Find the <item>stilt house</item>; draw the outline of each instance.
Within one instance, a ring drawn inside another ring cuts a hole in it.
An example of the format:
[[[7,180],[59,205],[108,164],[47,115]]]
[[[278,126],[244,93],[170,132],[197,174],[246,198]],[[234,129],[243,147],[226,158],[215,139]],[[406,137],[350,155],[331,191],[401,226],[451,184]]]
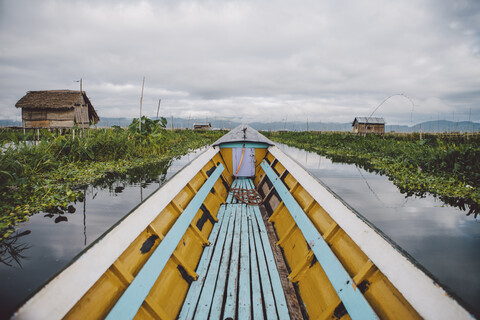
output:
[[[47,91],[30,91],[16,103],[16,107],[22,109],[22,118],[24,128],[71,128],[75,127],[82,128],[87,128],[92,124],[98,123],[99,118],[85,91],[65,90],[51,90]]]
[[[353,129],[353,133],[357,133],[364,134],[369,133],[384,134],[385,132],[385,121],[383,118],[373,117],[356,117],[353,122],[352,125]]]
[[[194,123],[193,128],[194,126],[194,130],[210,130],[211,128],[211,124],[210,122],[206,122],[204,123]]]

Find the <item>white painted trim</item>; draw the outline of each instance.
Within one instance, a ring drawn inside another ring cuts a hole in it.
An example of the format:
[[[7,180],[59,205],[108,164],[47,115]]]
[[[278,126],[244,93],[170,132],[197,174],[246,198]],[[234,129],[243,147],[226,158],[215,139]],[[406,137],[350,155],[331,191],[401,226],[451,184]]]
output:
[[[308,172],[284,153],[277,146],[273,146],[268,149],[306,190],[329,214],[392,283],[424,319],[473,319],[472,315],[466,310],[432,279],[397,250],[385,239],[360,218],[341,201],[322,185]]]
[[[211,147],[203,153],[196,159],[182,170],[138,207],[132,213],[100,240],[86,251],[71,265],[54,278],[20,308],[11,319],[62,319],[66,314],[76,303],[94,284],[136,238],[158,215],[185,186],[204,165],[220,151]]]

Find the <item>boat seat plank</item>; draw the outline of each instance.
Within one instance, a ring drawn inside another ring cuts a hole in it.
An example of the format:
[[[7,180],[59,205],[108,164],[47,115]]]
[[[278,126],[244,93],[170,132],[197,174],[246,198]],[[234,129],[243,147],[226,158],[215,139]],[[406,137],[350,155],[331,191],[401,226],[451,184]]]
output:
[[[227,203],[222,205],[220,209],[223,213],[222,225],[219,229],[217,239],[212,239],[213,253],[212,259],[203,256],[212,254],[206,247],[196,271],[199,275],[198,280],[192,283],[178,319],[289,319],[289,314],[283,290],[271,247],[266,234],[266,229],[258,207],[239,203]],[[238,178],[233,185],[242,188],[253,188],[253,184],[250,179]],[[208,265],[208,270],[199,267],[204,265]]]
[[[210,191],[224,170],[223,164],[219,165],[212,174],[205,182],[193,198],[162,241],[160,243],[151,256],[125,291],[107,316],[107,319],[131,319],[135,316],[146,297],[176,248]]]
[[[355,288],[353,281],[343,266],[332,251],[329,246],[310,220],[306,214],[290,193],[281,180],[265,160],[260,164],[264,171],[274,186],[279,196],[290,213],[301,231],[314,254],[344,305],[348,313],[352,319],[377,319],[377,316],[360,291]]]
[[[229,273],[228,281],[227,286],[225,306],[223,318],[230,318],[234,319],[236,310],[237,294],[239,271],[240,248],[241,234],[242,220],[243,214],[241,213],[246,211],[244,207],[247,205],[241,205],[237,206],[236,218],[233,239],[230,262]]]
[[[234,193],[230,192],[229,193],[227,196],[226,203],[232,203],[232,199],[235,199],[233,198],[233,194]],[[237,188],[237,186],[239,182],[237,179],[234,179],[232,184],[231,187],[232,188]]]
[[[268,269],[264,253],[264,249],[261,242],[258,228],[258,224],[256,220],[253,216],[250,210],[250,216],[252,216],[251,223],[252,221],[254,240],[257,254],[258,266],[260,281],[262,289],[264,304],[266,311],[267,319],[278,319],[277,314],[275,306],[275,301],[274,299],[272,286],[268,278]]]
[[[214,226],[209,237],[209,241],[210,245],[206,247],[197,268],[198,279],[192,283],[184,302],[183,307],[178,319],[191,319],[193,315],[204,283],[206,278],[206,273],[214,255],[214,248],[213,244],[217,242],[222,242],[222,240],[217,240],[226,234],[226,229],[228,225],[228,218],[224,219],[225,215],[225,206],[221,206],[217,216],[219,220]]]
[[[254,320],[263,319],[263,301],[261,293],[260,278],[258,262],[256,258],[257,254],[255,246],[254,237],[253,226],[252,219],[248,219],[249,237],[249,244],[251,252],[251,264],[252,286],[252,311]]]
[[[270,246],[270,241],[269,243],[266,227],[263,220],[260,210],[258,206],[250,206],[251,211],[252,209],[260,230],[260,235],[263,245],[268,267],[274,293],[279,315],[279,319],[286,319],[288,316],[288,308],[281,281],[273,253]],[[252,180],[249,179],[246,181],[248,189],[255,189],[254,185]]]
[[[276,264],[272,249],[271,249],[269,240],[268,239],[267,231],[262,218],[260,210],[258,206],[251,206],[249,210],[252,210],[256,220],[259,227],[259,235],[262,243],[262,247],[264,250],[265,257],[272,286],[272,288],[278,311],[278,319],[288,319],[288,308],[286,300],[278,270]]]
[[[250,318],[251,310],[250,292],[251,288],[250,271],[250,254],[248,225],[247,214],[246,209],[241,211],[242,216],[241,223],[240,263],[238,305],[238,319],[246,319]]]
[[[215,287],[222,259],[223,250],[225,243],[231,243],[231,237],[233,226],[233,222],[234,216],[230,214],[232,208],[226,207],[225,211],[225,215],[224,219],[228,221],[226,228],[222,228],[221,232],[222,237],[219,237],[219,241],[215,244],[215,248],[214,257],[207,271],[205,283],[198,301],[198,309],[195,313],[196,319],[201,319],[201,314],[207,319],[209,313],[215,291]]]
[[[225,244],[222,256],[222,259],[215,289],[213,296],[213,300],[211,306],[210,319],[220,319],[222,309],[224,301],[225,290],[227,279],[229,267],[230,258],[230,254],[232,249],[235,222],[237,218],[236,214],[238,206],[228,206],[231,207],[231,213],[232,219],[231,228],[229,225],[229,231],[227,237],[228,240]],[[200,318],[203,319],[203,313]]]

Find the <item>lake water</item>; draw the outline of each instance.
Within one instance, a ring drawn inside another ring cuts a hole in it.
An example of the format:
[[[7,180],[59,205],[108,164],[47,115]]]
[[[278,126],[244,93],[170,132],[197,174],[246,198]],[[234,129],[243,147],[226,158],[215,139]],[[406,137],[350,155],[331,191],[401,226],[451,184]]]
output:
[[[412,256],[443,284],[473,307],[478,318],[480,314],[480,254],[480,221],[457,208],[451,207],[430,196],[423,198],[405,197],[386,177],[368,172],[353,165],[336,163],[318,155],[283,145],[278,146],[293,158]],[[30,221],[17,229],[18,238],[12,238],[0,248],[3,257],[11,266],[0,263],[0,319],[7,319],[27,297],[43,283],[67,265],[75,256],[106,231],[126,214],[200,153],[196,151],[172,162],[160,175],[139,182],[131,177],[115,178],[98,186],[91,186],[85,190],[86,201],[73,204],[76,213],[53,214],[40,213],[31,217]],[[13,254],[18,263],[7,250],[14,249]]]
[[[85,191],[85,202],[79,202],[72,204],[75,209],[75,213],[52,214],[44,213],[39,213],[31,217],[28,223],[19,226],[9,240],[0,245],[1,257],[4,263],[0,263],[0,319],[8,319],[26,298],[48,279],[64,268],[72,259],[128,213],[143,200],[156,190],[167,180],[196,157],[201,149],[170,162],[156,177],[150,177],[141,181],[131,175],[121,178],[112,178],[97,186],[90,186]]]
[[[427,270],[442,284],[467,303],[480,319],[480,215],[474,219],[474,215],[466,216],[466,211],[446,205],[434,197],[428,195],[423,198],[405,197],[387,177],[366,171],[351,164],[333,163],[328,159],[317,154],[279,144],[280,148],[304,167],[312,174],[408,253]]]

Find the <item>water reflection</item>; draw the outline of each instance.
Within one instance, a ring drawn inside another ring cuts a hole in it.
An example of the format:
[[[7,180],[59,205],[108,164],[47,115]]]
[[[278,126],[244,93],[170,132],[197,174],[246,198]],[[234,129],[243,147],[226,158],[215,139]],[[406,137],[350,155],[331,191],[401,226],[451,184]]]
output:
[[[480,218],[473,213],[471,205],[462,203],[454,199],[447,199],[426,194],[419,195],[402,193],[386,176],[373,172],[366,167],[357,166],[353,164],[337,163],[338,159],[328,159],[319,155],[283,145],[278,145],[281,149],[302,165],[314,176],[320,180],[336,194],[418,261],[423,266],[441,283],[468,304],[476,315],[480,317],[480,305],[477,300],[480,295],[480,256],[478,252],[480,245]]]
[[[197,150],[187,155],[168,161],[147,166],[142,169],[137,168],[121,174],[108,174],[101,180],[92,185],[82,186],[81,191],[84,195],[66,208],[57,208],[31,216],[29,222],[17,227],[16,233],[12,235],[0,245],[0,319],[8,319],[21,303],[44,282],[63,268],[79,253],[121,219],[143,200],[158,189],[168,179],[197,156],[203,150]]]
[[[30,229],[22,232],[16,232],[12,234],[6,239],[0,243],[0,263],[1,263],[9,267],[18,267],[22,268],[22,259],[26,259],[24,251],[28,250],[31,246],[25,243],[18,243],[21,237],[25,236],[31,233]]]
[[[399,192],[408,197],[424,198],[430,196],[437,198],[446,205],[458,208],[462,211],[466,212],[466,216],[471,216],[476,219],[480,212],[480,205],[471,200],[458,197],[452,197],[437,195],[433,195],[424,191],[419,191],[398,186]],[[366,171],[367,173],[384,174],[381,170],[376,169],[372,164],[363,159],[355,159],[355,161],[348,157],[340,155],[331,155],[324,157],[317,154],[306,151],[302,151],[305,153],[305,164],[308,164],[308,155],[311,154],[314,158],[318,158],[318,170],[320,167],[322,158],[329,159],[332,163],[341,164],[351,164]],[[282,148],[290,148],[287,146],[282,144]],[[357,171],[362,175],[361,170]],[[383,200],[377,199],[381,202]]]
[[[91,185],[87,186],[83,186],[83,196],[76,201],[65,208],[59,207],[49,208],[47,212],[39,214],[54,224],[65,223],[69,222],[69,215],[74,215],[77,211],[77,207],[81,207],[83,220],[83,231],[84,239],[83,244],[87,245],[87,198],[94,200],[98,194],[108,190],[110,196],[117,196],[123,192],[126,187],[136,186],[140,193],[140,202],[144,200],[143,190],[157,182],[159,187],[165,182],[167,171],[172,161],[164,161],[164,162],[148,165],[142,168],[136,168],[123,173],[109,173],[103,178]],[[0,262],[7,266],[13,267],[17,266],[21,267],[21,260],[26,258],[24,252],[33,246],[25,243],[19,243],[22,237],[31,233],[31,230],[20,232],[23,226],[19,226],[16,232],[0,243],[0,254],[1,258]]]

